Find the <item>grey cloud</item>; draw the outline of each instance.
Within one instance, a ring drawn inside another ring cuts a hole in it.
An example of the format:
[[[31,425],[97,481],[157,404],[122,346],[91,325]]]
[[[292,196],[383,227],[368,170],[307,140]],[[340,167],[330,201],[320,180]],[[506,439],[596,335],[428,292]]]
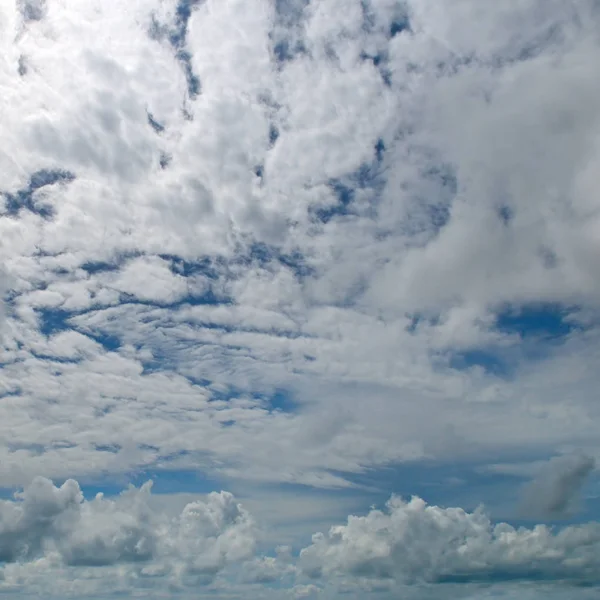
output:
[[[20,559],[32,559],[43,553],[45,542],[50,539],[60,539],[67,534],[73,519],[79,516],[78,510],[83,498],[77,482],[70,480],[66,482],[57,489],[48,479],[36,478],[24,491],[16,495],[17,501],[3,501],[0,505],[0,556],[3,561],[11,562]]]
[[[168,520],[164,514],[151,509],[148,502],[151,490],[150,482],[138,489],[131,488],[113,500],[99,495],[91,500],[85,500],[77,482],[69,479],[60,487],[55,487],[49,479],[38,477],[12,500],[3,500],[0,506],[0,560],[8,562],[37,560],[57,553],[65,566],[78,567],[95,567],[138,563],[147,564],[174,577],[179,573],[205,576],[204,580],[209,580],[230,563],[247,559],[253,554],[256,540],[254,521],[229,492],[210,493],[205,499],[188,503],[177,517]]]
[[[17,0],[17,6],[25,22],[26,21],[38,21],[44,18],[47,11],[46,0]]]
[[[537,475],[524,489],[521,509],[524,514],[535,517],[560,518],[568,516],[576,510],[580,492],[587,479],[595,466],[595,460],[591,457],[584,454],[572,454],[553,458],[542,467]]]

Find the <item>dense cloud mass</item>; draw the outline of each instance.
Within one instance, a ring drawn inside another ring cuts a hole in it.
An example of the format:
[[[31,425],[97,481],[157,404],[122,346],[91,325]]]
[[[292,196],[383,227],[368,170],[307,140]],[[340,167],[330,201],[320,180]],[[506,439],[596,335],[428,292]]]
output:
[[[48,479],[38,477],[12,500],[3,500],[0,509],[0,556],[5,565],[0,588],[8,592],[17,584],[45,585],[51,595],[72,586],[86,593],[115,593],[129,587],[135,594],[152,580],[157,591],[171,588],[174,593],[183,593],[200,585],[208,594],[225,574],[244,585],[287,584],[297,598],[334,589],[361,592],[378,589],[392,591],[405,586],[405,593],[427,594],[427,584],[488,583],[506,581],[568,582],[591,585],[600,584],[600,526],[597,522],[554,531],[543,525],[516,529],[506,523],[492,523],[482,509],[469,513],[461,509],[431,506],[417,496],[408,501],[392,496],[383,511],[373,509],[365,516],[349,516],[346,524],[332,527],[327,534],[313,534],[312,544],[296,553],[281,545],[273,555],[262,555],[256,547],[260,534],[254,520],[229,492],[214,492],[186,504],[180,514],[171,516],[152,505],[151,482],[110,499],[99,495],[86,501],[76,480],[68,480],[58,488]]]
[[[23,498],[3,504],[1,544],[5,587],[21,594],[44,591],[44,573],[61,572],[56,595],[86,595],[107,568],[116,594],[169,579],[172,594],[196,581],[217,596],[306,597],[385,591],[409,598],[414,584],[421,598],[453,579],[463,581],[452,593],[478,595],[470,583],[514,579],[507,594],[556,569],[567,584],[592,581],[595,526],[510,531],[492,524],[518,515],[535,520],[597,520],[597,497],[600,273],[600,216],[597,177],[600,166],[600,6],[592,0],[0,0],[0,489],[26,488]],[[190,491],[230,488],[266,524],[263,539],[230,495],[215,495],[175,516],[146,503],[148,488],[108,497],[138,475],[168,480],[169,507]],[[319,539],[293,560],[312,534],[395,493],[426,496],[433,506],[392,501],[386,513],[373,513]],[[424,541],[417,557],[402,558],[408,541],[397,525],[448,542],[445,553]],[[491,515],[452,512],[434,505],[472,507],[492,501]],[[86,488],[107,490],[107,497],[83,501]],[[446,538],[453,526],[477,546]],[[390,521],[384,532],[372,533],[368,527]]]
[[[79,484],[70,479],[56,488],[50,480],[38,477],[12,500],[3,500],[0,506],[0,558],[7,563],[30,563],[45,557],[53,557],[65,566],[88,567],[104,567],[123,564],[151,565],[151,572],[181,577],[203,578],[209,581],[229,563],[246,559],[253,555],[256,542],[256,527],[250,516],[228,492],[210,493],[205,500],[190,502],[176,518],[170,519],[149,507],[151,481],[138,489],[132,488],[115,499],[108,499],[99,494],[93,500],[84,500]]]
[[[414,496],[408,503],[394,497],[389,501],[385,512],[373,510],[365,517],[349,517],[347,524],[331,528],[327,535],[319,534],[313,536],[313,544],[301,552],[300,561],[305,574],[314,577],[335,574],[348,574],[358,577],[393,580],[402,583],[429,582],[452,582],[530,580],[568,580],[597,583],[599,568],[600,523],[568,527],[556,533],[542,524],[532,529],[513,527],[505,523],[493,524],[483,511],[468,513],[461,509],[429,506],[420,498]]]

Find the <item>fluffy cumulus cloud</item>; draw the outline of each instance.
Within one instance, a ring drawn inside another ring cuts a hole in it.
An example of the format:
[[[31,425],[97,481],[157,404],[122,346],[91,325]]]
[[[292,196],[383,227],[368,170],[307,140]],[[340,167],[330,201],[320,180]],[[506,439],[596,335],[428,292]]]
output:
[[[579,583],[598,583],[598,545],[600,541],[600,527],[597,523],[567,527],[556,533],[542,524],[532,529],[513,527],[505,523],[493,524],[483,511],[467,512],[459,508],[442,508],[430,505],[415,496],[409,502],[393,497],[387,504],[386,511],[373,510],[364,517],[350,516],[346,525],[332,527],[327,535],[321,533],[314,535],[312,545],[300,551],[300,563],[304,572],[313,579],[334,574],[374,580],[387,580],[402,584],[421,582],[431,583],[512,580],[572,580]]]
[[[285,581],[288,596],[311,597],[333,592],[273,552],[247,559],[251,539],[208,531],[204,515],[222,505],[224,523],[238,509],[230,496],[211,497],[210,508],[186,508],[175,525],[157,524],[150,536],[141,490],[119,499],[82,500],[71,482],[56,490],[36,476],[110,487],[140,474],[193,473],[243,495],[272,523],[292,507],[289,490],[311,491],[304,509],[342,519],[360,493],[366,505],[405,485],[377,475],[409,469],[405,494],[423,473],[444,473],[429,489],[468,509],[492,498],[503,520],[517,511],[519,488],[534,474],[522,503],[531,519],[577,518],[577,509],[588,510],[598,482],[592,467],[598,459],[599,260],[600,81],[600,10],[595,0],[203,0],[2,0],[0,9],[0,488],[27,487],[23,499],[3,507],[12,528],[3,543],[9,585],[20,586],[21,570],[81,572],[92,582],[94,559],[126,590],[132,576],[150,587],[156,572],[119,571],[118,564],[162,565],[173,581],[206,580],[217,594],[281,594],[274,581]],[[342,580],[352,569],[325,537],[301,558],[330,553],[322,571]],[[500,538],[490,527],[483,557],[511,574]],[[288,527],[281,543],[299,549],[313,528]],[[407,581],[392,558],[375,563],[397,583]],[[555,550],[560,553],[561,536],[536,530]],[[386,518],[394,520],[411,509],[393,503]],[[161,560],[185,549],[195,559]],[[492,473],[501,492],[479,484]],[[233,589],[217,587],[224,571]],[[284,511],[272,489],[288,498]],[[180,481],[169,492],[184,492]]]
[[[64,581],[58,581],[55,590],[69,581],[69,569],[102,568],[104,577],[110,577],[111,568],[124,567],[131,579],[160,577],[168,580],[171,585],[186,586],[209,583],[230,564],[244,561],[253,555],[257,538],[256,526],[252,518],[229,492],[211,493],[205,498],[188,503],[178,516],[170,518],[150,506],[151,481],[138,489],[132,487],[115,499],[99,495],[86,501],[76,480],[68,480],[58,488],[47,478],[38,477],[12,500],[3,500],[0,506],[0,555],[4,565],[2,585],[8,589],[18,584],[20,579],[40,575],[51,566],[62,572]]]
[[[297,552],[288,546],[279,546],[268,556],[259,551],[260,532],[254,519],[229,492],[213,492],[187,503],[179,513],[172,514],[152,502],[150,483],[130,488],[112,499],[99,494],[86,500],[76,480],[67,480],[59,488],[46,478],[38,477],[11,499],[0,503],[0,555],[3,565],[0,587],[6,594],[18,590],[35,593],[43,589],[53,597],[63,594],[171,593],[175,597],[186,597],[200,586],[206,594],[218,594],[226,586],[228,597],[237,597],[240,590],[261,594],[273,587],[288,596],[301,598],[342,593],[353,596],[376,591],[392,596],[401,590],[410,597],[428,598],[434,584],[438,594],[452,593],[452,583],[493,584],[502,581],[515,585],[533,581],[547,586],[549,582],[599,585],[600,524],[591,523],[554,530],[544,525],[516,528],[506,523],[493,523],[482,509],[469,513],[462,509],[431,506],[417,496],[407,501],[392,496],[383,511],[374,509],[364,516],[349,516],[346,524],[331,527],[327,534],[314,533],[311,544]],[[500,595],[507,590],[501,586],[497,591]]]

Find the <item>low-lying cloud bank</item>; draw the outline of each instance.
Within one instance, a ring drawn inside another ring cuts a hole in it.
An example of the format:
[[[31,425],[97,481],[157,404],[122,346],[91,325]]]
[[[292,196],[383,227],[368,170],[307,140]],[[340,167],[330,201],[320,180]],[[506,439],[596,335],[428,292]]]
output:
[[[153,483],[149,482],[138,488],[130,488],[115,499],[105,498],[101,493],[91,500],[85,500],[78,483],[71,479],[56,488],[49,479],[38,477],[12,500],[4,500],[0,506],[0,558],[7,563],[32,563],[46,557],[67,567],[106,567],[116,565],[136,565],[141,575],[160,575],[184,578],[189,576],[207,582],[230,563],[250,558],[255,550],[256,530],[253,520],[229,492],[210,493],[204,499],[187,504],[177,518],[170,518],[152,509],[148,503]]]
[[[594,522],[555,530],[545,525],[517,529],[506,523],[493,523],[482,508],[470,513],[460,508],[431,506],[417,496],[407,501],[392,496],[384,510],[372,509],[364,516],[349,516],[346,523],[314,535],[311,544],[297,554],[282,546],[270,556],[260,552],[260,530],[253,518],[229,492],[213,492],[186,505],[178,516],[170,516],[151,501],[151,481],[138,488],[131,487],[118,497],[85,499],[77,481],[70,479],[57,488],[50,480],[39,476],[26,488],[0,504],[0,559],[4,562],[0,587],[25,593],[46,585],[56,593],[77,594],[115,593],[125,589],[188,590],[201,585],[210,591],[229,585],[232,589],[273,584],[314,594],[325,588],[353,585],[356,589],[391,589],[395,586],[410,586],[415,592],[420,586],[450,583],[541,582],[600,585],[600,523]]]
[[[493,523],[481,508],[469,514],[461,508],[430,506],[420,498],[414,497],[408,502],[393,496],[387,503],[385,511],[371,510],[365,517],[349,516],[347,524],[333,527],[326,535],[320,533],[313,536],[313,544],[300,552],[300,563],[304,572],[315,578],[340,574],[371,578],[391,579],[401,583],[427,583],[522,580],[550,580],[595,583],[599,581],[600,553],[600,524],[596,523],[568,527],[555,531],[545,525],[538,525],[531,529],[523,527],[517,529],[506,523]]]

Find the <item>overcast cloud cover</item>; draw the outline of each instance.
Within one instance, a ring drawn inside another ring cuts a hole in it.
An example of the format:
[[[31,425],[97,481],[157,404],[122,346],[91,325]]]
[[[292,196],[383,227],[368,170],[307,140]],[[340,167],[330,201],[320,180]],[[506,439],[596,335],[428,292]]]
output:
[[[0,0],[0,494],[0,590],[8,598],[212,597],[247,598],[568,599],[598,598],[600,583],[599,385],[600,233],[600,3],[591,0]]]

